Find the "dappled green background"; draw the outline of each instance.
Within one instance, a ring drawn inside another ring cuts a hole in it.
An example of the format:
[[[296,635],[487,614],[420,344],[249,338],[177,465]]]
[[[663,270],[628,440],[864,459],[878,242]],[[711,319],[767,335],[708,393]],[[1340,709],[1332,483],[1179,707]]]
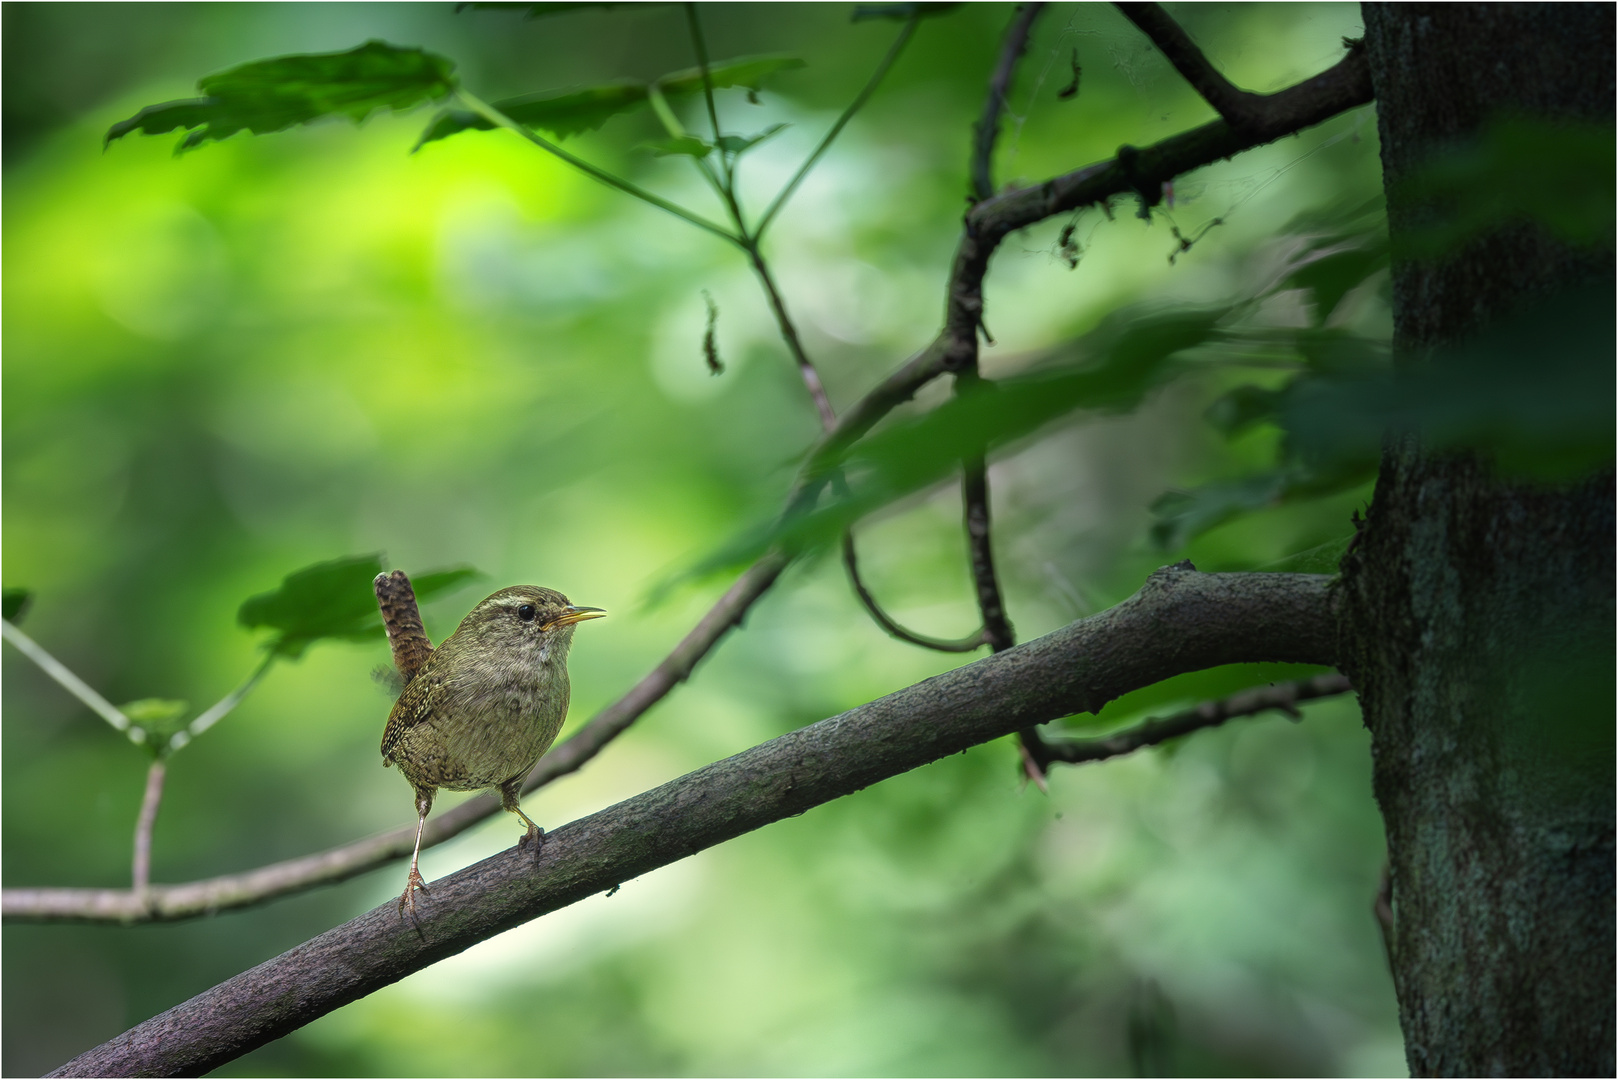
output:
[[[746,266],[717,240],[592,182],[505,133],[468,133],[409,154],[428,113],[234,139],[174,158],[175,135],[100,145],[108,125],[153,102],[192,95],[197,76],[268,54],[346,49],[374,37],[444,53],[484,99],[691,66],[679,8],[657,7],[539,19],[439,5],[9,5],[4,6],[4,580],[36,592],[23,628],[115,702],[162,696],[206,707],[252,670],[261,641],[235,624],[238,605],[306,563],[376,550],[410,572],[470,563],[488,577],[427,606],[428,631],[442,638],[480,595],[511,582],[543,583],[612,613],[575,639],[573,726],[649,670],[726,585],[709,577],[649,607],[648,593],[774,510],[817,423]],[[470,950],[226,1067],[224,1074],[1388,1074],[1404,1069],[1391,989],[1369,905],[1383,855],[1364,734],[1352,700],[1307,706],[1302,724],[1265,716],[1116,762],[1056,772],[1048,796],[1022,786],[1012,743],[987,745],[704,853]],[[975,5],[924,25],[888,82],[793,199],[766,247],[839,409],[934,335],[965,193],[965,152],[1010,6]],[[1077,418],[1001,456],[990,470],[1002,577],[1019,636],[1030,638],[1122,599],[1157,565],[1186,556],[1205,569],[1332,565],[1366,488],[1253,513],[1168,551],[1151,544],[1149,507],[1166,491],[1244,475],[1273,461],[1278,432],[1262,425],[1227,443],[1200,414],[1225,389],[1289,372],[1210,365],[1123,417]],[[1092,327],[1118,305],[1152,301],[1227,302],[1263,294],[1301,241],[1284,228],[1299,212],[1366,199],[1378,185],[1375,126],[1368,108],[1184,180],[1171,221],[1201,241],[1171,264],[1170,219],[1084,213],[1010,238],[988,281],[991,378]],[[410,792],[375,751],[389,702],[367,675],[387,654],[374,644],[323,643],[274,670],[244,706],[173,759],[154,851],[154,879],[175,882],[245,869],[408,823]],[[552,826],[958,663],[891,641],[861,613],[834,560],[794,568],[692,679],[585,770],[528,800],[533,817]],[[37,1073],[212,984],[397,894],[402,866],[247,912],[166,927],[5,927],[5,1073]],[[124,886],[145,757],[8,647],[4,653],[4,884]],[[1110,6],[1052,5],[1018,79],[997,176],[1034,180],[1164,137],[1212,117]],[[861,84],[896,32],[893,22],[849,23],[845,5],[705,7],[713,57],[788,51],[809,61],[750,104],[739,90],[719,96],[735,130],[793,125],[744,161],[744,188],[761,207]],[[901,620],[939,636],[968,633],[975,621],[952,485],[904,501],[859,530],[867,578]],[[1249,89],[1273,90],[1335,62],[1359,18],[1355,5],[1195,5],[1181,13],[1223,68]],[[718,214],[687,165],[635,149],[658,132],[642,114],[566,144],[666,195]],[[1108,711],[1117,723],[1299,671],[1271,668],[1188,677]],[[518,830],[500,819],[424,856],[430,879],[511,844]],[[1375,334],[1387,315],[1373,285],[1351,296],[1336,320]],[[704,289],[718,304],[722,377],[703,365]],[[1308,321],[1290,292],[1263,305],[1275,326]],[[1070,271],[1059,244],[1069,222],[1082,255]],[[1084,72],[1077,98],[1059,99],[1075,56]]]

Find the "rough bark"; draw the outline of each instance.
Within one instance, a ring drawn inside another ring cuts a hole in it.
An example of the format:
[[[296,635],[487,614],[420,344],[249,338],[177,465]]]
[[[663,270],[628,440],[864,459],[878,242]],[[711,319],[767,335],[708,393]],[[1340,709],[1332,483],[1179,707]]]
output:
[[[1613,474],[1560,485],[1502,482],[1482,456],[1428,453],[1414,438],[1389,441],[1363,540],[1344,564],[1345,668],[1354,680],[1372,736],[1375,789],[1388,830],[1393,918],[1390,952],[1412,1075],[1614,1075]],[[1501,111],[1613,123],[1613,8],[1609,5],[1367,5],[1366,44],[1378,108],[1391,231],[1395,240],[1427,211],[1401,195],[1398,184],[1427,154],[1470,135]],[[1539,295],[1613,271],[1613,254],[1572,251],[1530,225],[1499,229],[1436,261],[1396,263],[1394,271],[1395,346],[1412,363],[1426,347],[1451,343]]]
[[[431,884],[416,926],[404,920],[391,901],[147,1021],[64,1065],[51,1076],[198,1075],[488,937],[709,847],[921,765],[1033,724],[1100,707],[1119,694],[1191,670],[1227,663],[1270,660],[1333,664],[1336,657],[1336,622],[1328,577],[1296,574],[1200,574],[1187,563],[1155,572],[1135,597],[1097,616],[773,740],[552,832],[538,855],[515,848]]]

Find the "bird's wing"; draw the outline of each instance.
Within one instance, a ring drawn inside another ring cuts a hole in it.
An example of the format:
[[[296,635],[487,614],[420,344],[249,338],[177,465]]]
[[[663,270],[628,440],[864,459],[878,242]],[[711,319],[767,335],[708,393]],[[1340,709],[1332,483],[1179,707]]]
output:
[[[424,722],[430,715],[427,690],[431,683],[431,678],[419,675],[407,685],[392,709],[384,730],[380,749],[385,765],[392,762],[392,752],[396,747],[406,731]]]

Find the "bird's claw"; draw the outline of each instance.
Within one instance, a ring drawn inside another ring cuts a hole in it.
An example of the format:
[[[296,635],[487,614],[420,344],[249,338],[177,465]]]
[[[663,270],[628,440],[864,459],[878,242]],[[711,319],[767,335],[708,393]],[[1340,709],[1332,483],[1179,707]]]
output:
[[[536,857],[543,849],[546,839],[546,835],[543,829],[530,821],[527,831],[519,841],[518,847],[520,851],[533,847],[533,853]]]
[[[429,891],[418,870],[412,866],[408,876],[406,889],[399,899],[398,904],[400,917],[403,918],[407,908],[412,924],[417,921],[416,895],[417,891],[425,894]]]

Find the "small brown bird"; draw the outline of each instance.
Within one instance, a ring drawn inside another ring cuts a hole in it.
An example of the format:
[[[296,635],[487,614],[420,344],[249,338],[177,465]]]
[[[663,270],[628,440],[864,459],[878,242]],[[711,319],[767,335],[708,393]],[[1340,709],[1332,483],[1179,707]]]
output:
[[[381,743],[384,766],[396,765],[415,789],[418,820],[415,849],[400,907],[415,910],[415,891],[427,891],[417,865],[422,834],[437,788],[463,791],[498,788],[504,809],[517,815],[528,826],[522,844],[542,841],[543,831],[520,809],[519,797],[524,778],[558,735],[566,716],[570,692],[566,662],[576,623],[604,616],[602,609],[574,606],[560,592],[536,586],[513,586],[496,592],[475,606],[449,638],[433,650],[406,684],[389,717]]]

